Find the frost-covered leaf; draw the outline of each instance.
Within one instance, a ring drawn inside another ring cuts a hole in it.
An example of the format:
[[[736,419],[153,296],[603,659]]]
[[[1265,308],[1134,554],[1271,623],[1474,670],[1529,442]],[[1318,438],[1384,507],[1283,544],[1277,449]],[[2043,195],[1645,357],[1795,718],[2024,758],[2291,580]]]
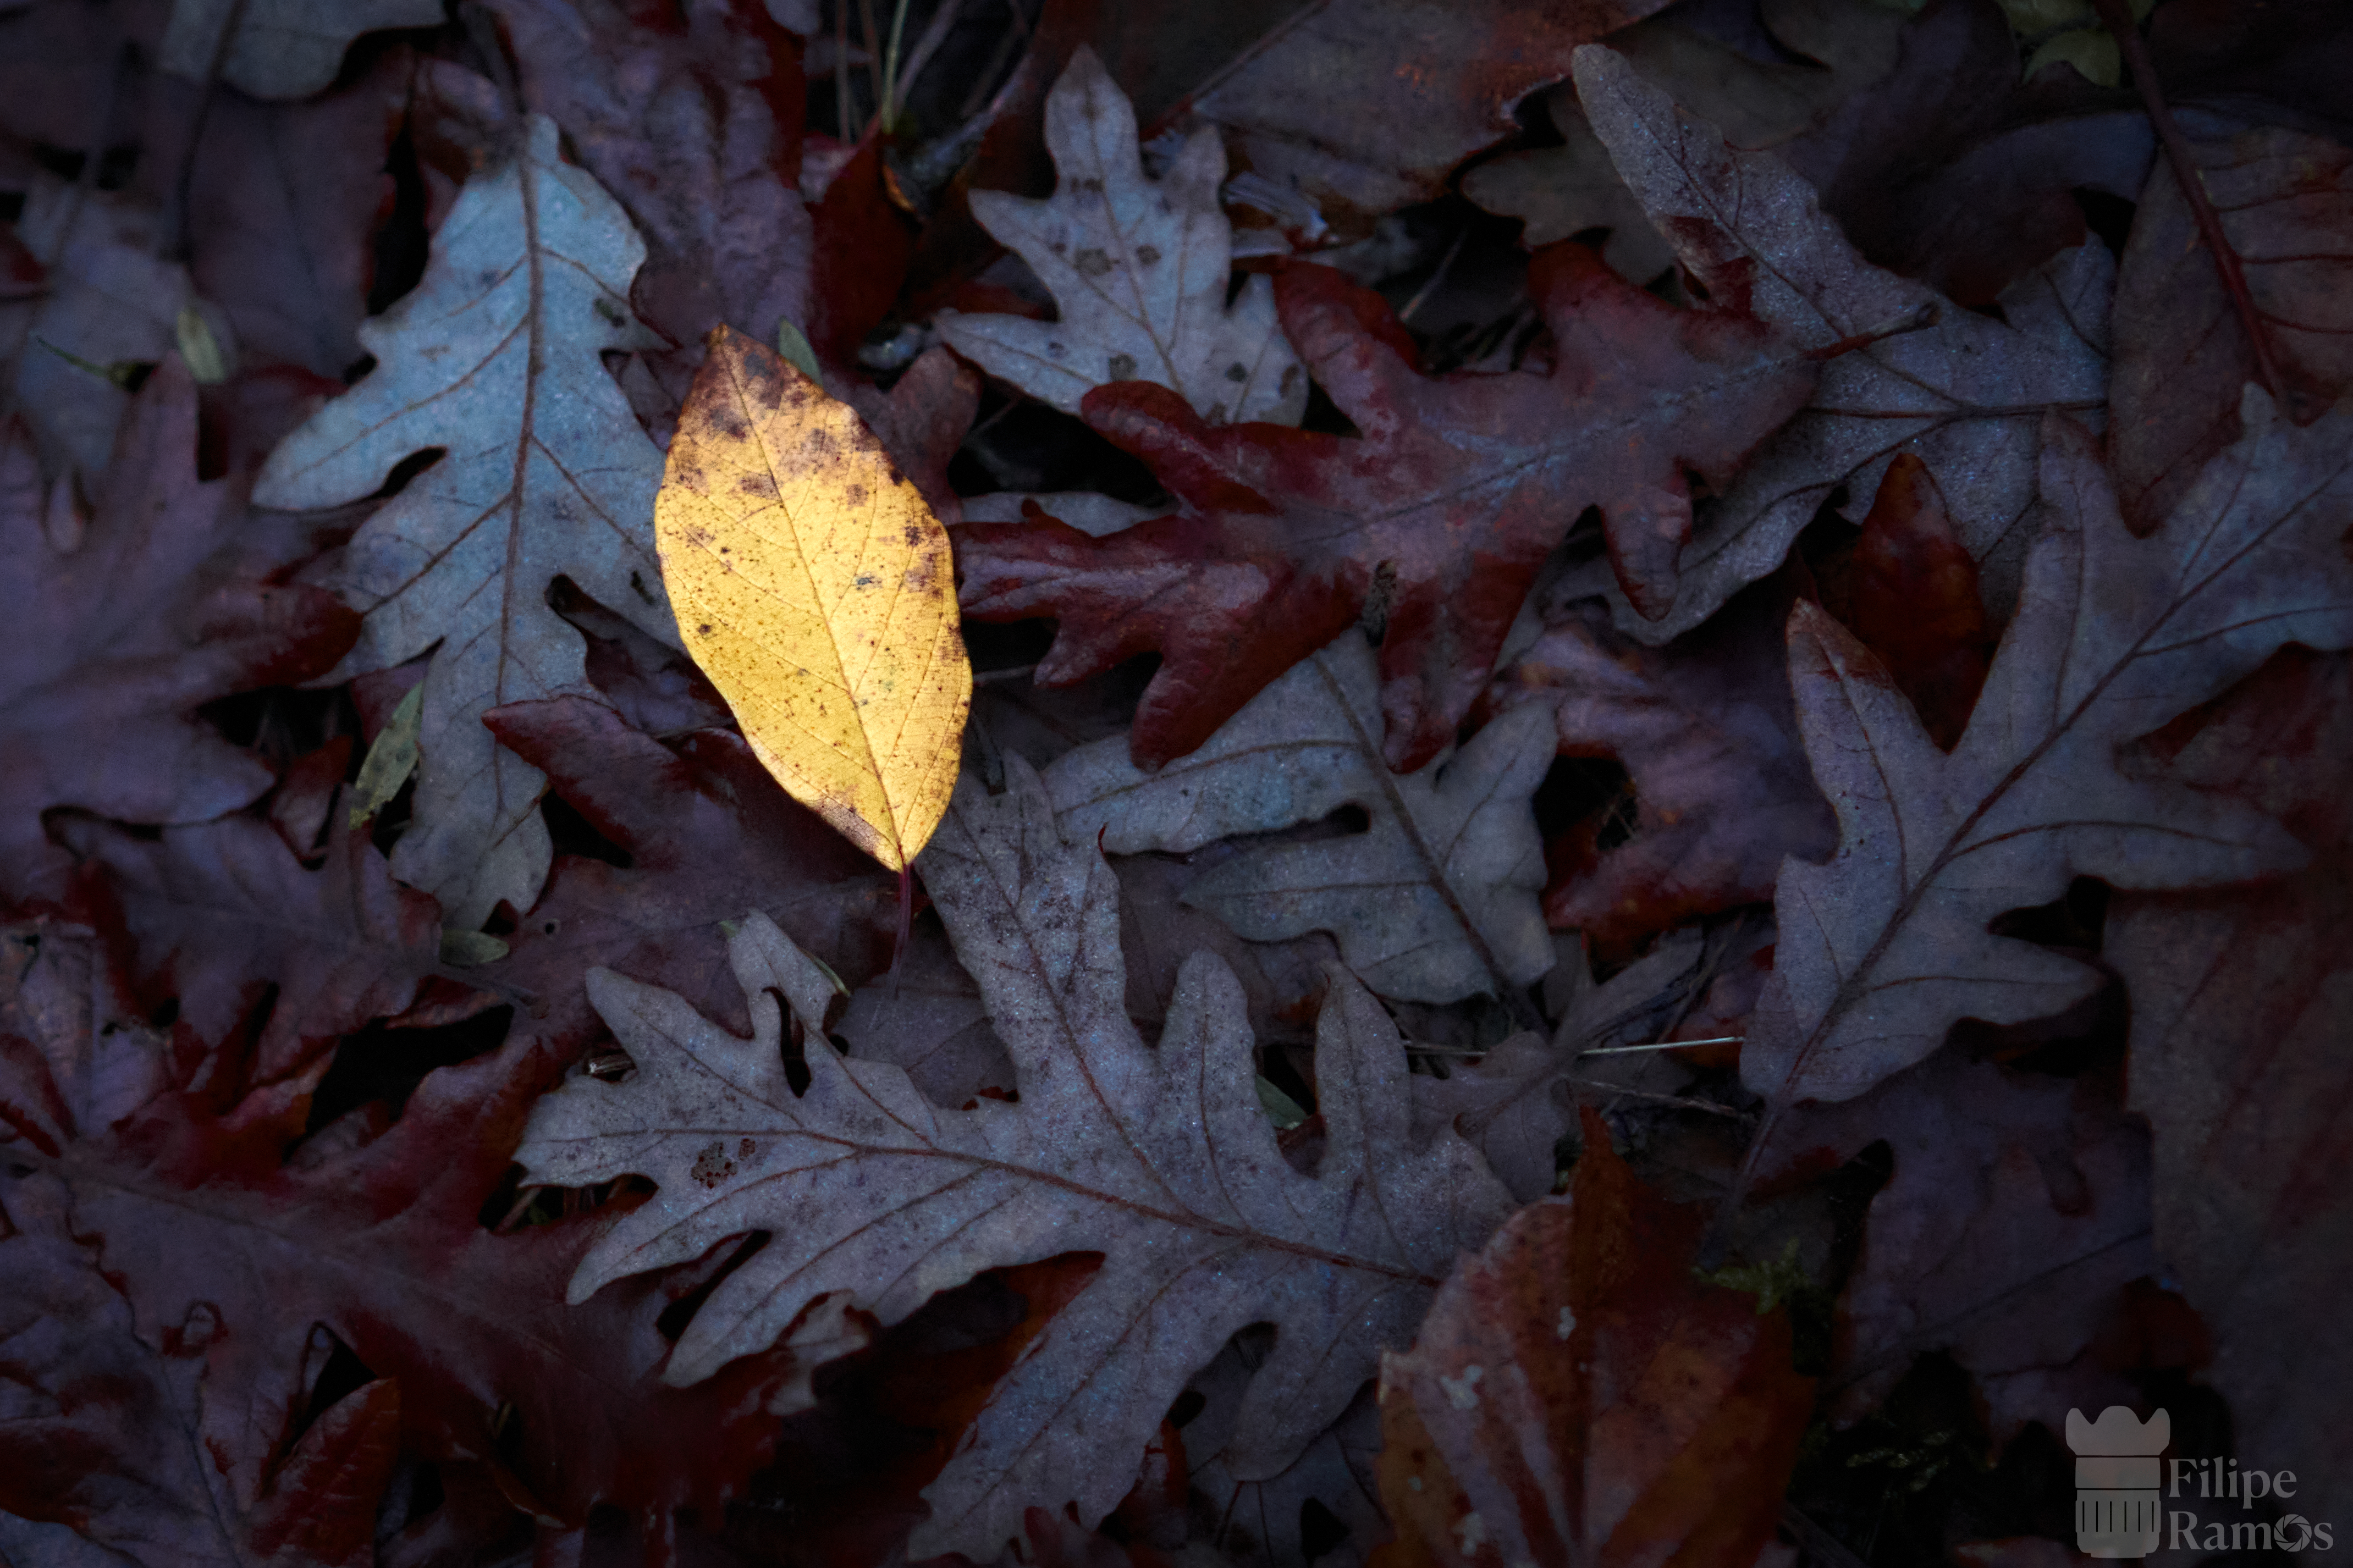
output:
[[[2155,537],[2133,540],[2088,436],[2054,416],[2042,437],[2040,522],[2021,598],[1967,730],[1950,754],[1939,751],[1879,662],[1824,613],[1801,604],[1790,623],[1792,673],[1815,774],[1841,817],[1841,847],[1828,863],[1786,862],[1777,890],[1777,966],[1748,1031],[1742,1076],[1773,1101],[1851,1099],[1937,1048],[1960,1017],[2010,1024],[2054,1014],[2088,993],[2097,975],[2074,958],[1989,931],[1996,915],[2055,900],[2079,874],[2141,889],[2212,887],[2297,867],[2304,856],[2295,840],[2259,814],[2222,797],[2119,770],[2116,749],[2220,691],[2287,641],[2336,648],[2353,641],[2353,571],[2339,544],[2353,517],[2353,406],[2298,431],[2251,387],[2242,409],[2248,434],[2212,463]]]
[[[480,715],[502,703],[588,694],[583,637],[548,605],[548,585],[558,574],[661,641],[676,639],[655,556],[651,519],[662,458],[638,425],[599,355],[651,341],[628,313],[628,293],[644,248],[619,209],[587,174],[561,162],[554,122],[534,116],[523,144],[469,182],[434,238],[432,256],[419,287],[359,331],[379,364],[357,387],[326,405],[273,452],[255,490],[259,505],[298,510],[339,506],[374,493],[398,465],[423,452],[442,454],[370,518],[352,543],[337,585],[366,616],[359,644],[334,674],[339,678],[390,668],[430,650],[413,825],[393,849],[395,875],[437,895],[452,927],[477,928],[499,900],[528,910],[548,871],[551,842],[536,811],[543,777],[493,741]]]
[[[591,994],[637,1067],[618,1084],[577,1076],[541,1103],[519,1157],[535,1180],[586,1184],[635,1172],[656,1182],[660,1198],[624,1217],[574,1278],[574,1300],[754,1227],[774,1239],[722,1282],[678,1342],[665,1376],[688,1384],[771,1343],[813,1300],[833,1293],[890,1324],[984,1269],[1082,1249],[1104,1254],[1103,1268],[1038,1337],[985,1405],[968,1439],[925,1494],[934,1512],[908,1548],[917,1557],[956,1549],[986,1560],[1019,1533],[1024,1508],[1077,1502],[1083,1523],[1099,1519],[1124,1492],[1137,1456],[1187,1380],[1246,1324],[1273,1322],[1277,1346],[1250,1385],[1229,1454],[1245,1474],[1279,1470],[1348,1405],[1385,1344],[1401,1343],[1456,1251],[1485,1237],[1508,1205],[1504,1193],[1459,1138],[1409,1139],[1403,1049],[1394,1026],[1361,985],[1337,975],[1319,1026],[1316,1077],[1328,1143],[1314,1177],[1291,1168],[1258,1101],[1240,988],[1218,960],[1195,961],[1155,1050],[1125,1020],[1113,875],[1092,845],[1065,843],[1033,772],[1008,757],[1008,793],[993,798],[968,777],[919,867],[1019,1073],[1018,1103],[985,1100],[967,1112],[929,1103],[897,1066],[838,1057],[809,1032],[807,1092],[795,1096],[779,1053],[783,1013],[771,991],[795,953],[765,916],[746,919],[731,950],[755,1025],[748,1042],[712,1026],[670,994],[594,971]]]
[[[446,18],[441,0],[177,0],[162,42],[160,64],[167,70],[195,81],[211,80],[216,60],[219,78],[251,97],[262,99],[305,98],[333,82],[348,47],[362,33],[387,28],[439,26]]]
[[[1149,179],[1142,168],[1134,110],[1090,47],[1081,47],[1046,100],[1046,139],[1059,174],[1054,196],[1037,202],[990,191],[972,195],[973,215],[989,233],[1028,261],[1053,293],[1060,317],[1050,323],[1011,315],[942,313],[944,341],[984,368],[1070,414],[1093,386],[1129,379],[1153,382],[1179,393],[1210,424],[1260,420],[1295,425],[1306,406],[1307,375],[1277,323],[1271,286],[1263,276],[1250,277],[1229,306],[1231,229],[1219,199],[1226,167],[1223,145],[1213,127],[1189,135],[1160,179]]]
[[[1353,630],[1269,686],[1196,751],[1148,774],[1134,765],[1124,735],[1079,747],[1043,773],[1064,832],[1115,853],[1187,852],[1223,838],[1315,824],[1350,805],[1366,814],[1365,833],[1250,849],[1194,879],[1182,897],[1251,941],[1279,941],[1319,930],[1332,931],[1349,967],[1379,994],[1440,1004],[1482,993],[1504,997],[1543,975],[1553,957],[1536,896],[1543,879],[1542,849],[1529,802],[1551,761],[1551,715],[1535,705],[1499,717],[1465,745],[1409,775],[1391,774],[1381,758],[1377,681],[1373,649]]]
[[[1843,487],[1853,505],[1864,506],[1896,452],[1910,449],[1938,475],[1957,535],[1985,573],[1998,606],[2012,597],[2026,542],[2019,521],[2031,502],[2041,417],[2049,409],[2094,416],[2105,399],[2112,260],[2096,242],[2065,253],[2002,296],[2002,320],[1959,308],[1930,289],[1868,264],[1819,205],[1813,187],[1774,153],[1733,151],[1714,128],[1683,113],[1611,50],[1580,49],[1576,78],[1586,111],[1651,220],[1715,300],[1738,303],[1807,349],[1826,350],[1853,338],[1894,334],[1828,359],[1810,405],[1767,440],[1736,478],[1701,510],[1682,557],[1672,607],[1654,615],[1594,573],[1593,588],[1609,593],[1622,629],[1659,644],[1703,622],[1740,588],[1771,572],[1824,501]]]

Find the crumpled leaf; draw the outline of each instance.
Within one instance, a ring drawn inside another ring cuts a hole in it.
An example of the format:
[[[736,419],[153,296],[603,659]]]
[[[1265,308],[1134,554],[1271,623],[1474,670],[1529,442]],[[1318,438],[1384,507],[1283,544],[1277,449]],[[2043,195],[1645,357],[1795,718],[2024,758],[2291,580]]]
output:
[[[2242,408],[2248,434],[2214,463],[2155,537],[2137,542],[2126,531],[2089,437],[2054,417],[2042,437],[2042,513],[2021,599],[1968,729],[1949,755],[1939,751],[1877,661],[1829,616],[1802,603],[1790,621],[1791,673],[1815,774],[1840,814],[1841,847],[1827,864],[1785,863],[1777,892],[1777,963],[1741,1056],[1744,1080],[1774,1101],[1850,1099],[1936,1049],[1960,1016],[2012,1024],[2056,1013],[2094,988],[2095,973],[2066,955],[1989,931],[1997,914],[2055,900],[2079,874],[2140,889],[2218,886],[2298,866],[2303,851],[2282,829],[2242,805],[2119,770],[2116,749],[2249,671],[2287,639],[2324,647],[2353,642],[2353,571],[2338,544],[2353,517],[2353,406],[2297,431],[2252,387]]]
[[[971,526],[961,531],[965,611],[982,620],[1056,615],[1058,637],[1035,679],[1062,685],[1148,650],[1165,656],[1138,710],[1132,749],[1139,765],[1156,766],[1196,747],[1273,679],[1373,611],[1385,620],[1380,656],[1387,760],[1399,772],[1422,767],[1449,742],[1479,693],[1537,568],[1588,505],[1600,507],[1617,574],[1642,598],[1670,588],[1691,513],[1686,471],[1725,483],[1744,455],[1803,402],[1816,367],[1744,316],[1723,310],[1680,311],[1620,280],[1583,247],[1564,245],[1536,258],[1528,284],[1558,345],[1552,374],[1423,377],[1414,372],[1411,344],[1380,298],[1314,266],[1286,268],[1276,289],[1285,331],[1361,438],[1256,426],[1208,428],[1166,389],[1133,384],[1098,389],[1085,399],[1089,423],[1148,462],[1180,500],[1178,511],[1098,540],[1045,522]]]
[[[206,1373],[216,1389],[262,1389],[299,1362],[321,1323],[381,1377],[398,1383],[404,1431],[426,1458],[492,1461],[518,1507],[577,1526],[596,1502],[617,1504],[666,1539],[673,1510],[721,1505],[765,1459],[776,1432],[773,1414],[807,1405],[807,1363],[784,1348],[747,1359],[691,1390],[663,1386],[658,1375],[671,1348],[660,1326],[671,1298],[659,1279],[633,1279],[583,1309],[565,1306],[561,1289],[592,1239],[610,1228],[609,1210],[494,1235],[480,1212],[501,1187],[525,1111],[562,1070],[557,1059],[524,1042],[426,1077],[387,1130],[382,1106],[364,1107],[305,1137],[311,1076],[243,1091],[233,1062],[201,1057],[184,1076],[156,1036],[124,1019],[89,936],[54,924],[6,936],[0,956],[0,1042],[16,1037],[0,1058],[0,1207],[12,1215],[24,1194],[62,1192],[69,1225],[132,1307],[139,1336],[153,1345],[207,1307],[225,1329]],[[795,1333],[844,1353],[839,1313],[818,1312]],[[266,1456],[248,1439],[230,1458],[249,1471]]]
[[[1007,795],[992,798],[967,779],[923,862],[923,878],[1020,1073],[1018,1104],[987,1100],[963,1113],[929,1104],[896,1066],[839,1058],[808,1040],[807,1092],[794,1096],[778,1053],[782,1014],[768,990],[797,954],[764,916],[748,916],[731,949],[756,1026],[748,1043],[714,1027],[671,994],[596,971],[591,994],[638,1068],[618,1085],[575,1077],[543,1103],[519,1156],[535,1180],[600,1181],[630,1171],[654,1179],[662,1198],[624,1218],[574,1279],[574,1299],[751,1227],[773,1228],[771,1243],[723,1281],[676,1346],[666,1377],[688,1383],[768,1344],[811,1300],[833,1291],[889,1324],[986,1268],[1084,1249],[1106,1255],[1101,1269],[999,1384],[959,1452],[924,1494],[934,1512],[908,1546],[915,1558],[955,1549],[987,1559],[1019,1532],[1024,1508],[1075,1502],[1082,1524],[1102,1518],[1129,1485],[1128,1456],[1140,1454],[1186,1380],[1246,1323],[1274,1322],[1278,1345],[1248,1394],[1233,1456],[1247,1474],[1280,1470],[1350,1402],[1382,1343],[1401,1342],[1447,1261],[1500,1219],[1506,1195],[1457,1138],[1409,1142],[1396,1028],[1358,984],[1337,976],[1319,1027],[1316,1079],[1329,1143],[1314,1178],[1289,1167],[1257,1102],[1239,990],[1217,960],[1197,961],[1156,1050],[1124,1020],[1113,877],[1093,847],[1065,844],[1033,772],[1011,757]]]
[[[1493,1563],[1749,1568],[1772,1536],[1812,1404],[1812,1382],[1793,1371],[1787,1310],[1760,1312],[1752,1297],[1696,1279],[1691,1264],[1701,1216],[1647,1190],[1611,1148],[1607,1126],[1589,1110],[1569,1195],[1531,1204],[1449,1277],[1409,1352],[1384,1354],[1379,1392],[1386,1442],[1379,1467],[1383,1500],[1402,1538],[1388,1563],[1459,1565]]]
[[[894,894],[871,862],[779,788],[740,737],[717,729],[699,731],[665,744],[629,728],[612,710],[586,698],[568,697],[493,710],[484,720],[502,743],[549,776],[551,787],[628,858],[627,866],[572,856],[558,860],[544,894],[509,939],[512,955],[480,976],[531,999],[514,1029],[567,1059],[599,1028],[581,976],[598,965],[665,987],[730,1028],[751,1026],[728,962],[723,925],[757,908],[847,979],[859,981],[886,963]]]
[[[2046,409],[2094,415],[2105,399],[2110,260],[2104,247],[2088,242],[2015,286],[2002,297],[2003,321],[1959,309],[1927,289],[1868,265],[1819,206],[1813,189],[1774,153],[1732,152],[1714,129],[1685,115],[1611,51],[1595,47],[1577,54],[1579,99],[1630,187],[1687,268],[1718,299],[1746,308],[1803,347],[1820,351],[1859,336],[1894,334],[1828,360],[1809,408],[1773,436],[1697,520],[1671,585],[1671,605],[1648,605],[1592,572],[1590,588],[1609,594],[1621,630],[1661,644],[1712,616],[1736,591],[1777,568],[1798,532],[1841,486],[1860,504],[1897,451],[1910,449],[1938,475],[1957,535],[1984,572],[1998,607],[2011,598],[2024,544],[2017,521],[2032,498],[2038,428]]]
[[[1761,58],[1671,13],[1611,34],[1609,43],[1647,81],[1667,92],[1684,110],[1719,128],[1731,146],[1753,150],[1781,145],[1819,123],[1841,100],[1893,70],[1909,19],[1902,10],[1869,0],[1763,0],[1758,19],[1773,40],[1805,61]],[[1652,226],[1578,105],[1575,84],[1564,83],[1546,93],[1544,106],[1562,144],[1495,157],[1465,174],[1462,194],[1487,210],[1524,219],[1526,244],[1547,245],[1600,227],[1610,231],[1602,254],[1620,275],[1639,282],[1653,279],[1674,262],[1674,251]]]
[[[1550,763],[1552,728],[1541,709],[1502,715],[1461,749],[1409,775],[1391,774],[1376,750],[1377,683],[1373,649],[1352,630],[1265,689],[1195,752],[1149,774],[1131,763],[1126,736],[1094,742],[1064,754],[1042,774],[1064,833],[1117,854],[1192,851],[1219,839],[1316,823],[1350,805],[1366,813],[1365,833],[1250,848],[1192,879],[1182,897],[1250,941],[1279,941],[1319,930],[1333,931],[1347,966],[1378,994],[1441,1004],[1481,993],[1506,997],[1542,976],[1553,957],[1535,896],[1543,876],[1542,849],[1528,804]]]
[[[1648,649],[1608,627],[1591,601],[1558,612],[1490,690],[1494,706],[1536,705],[1551,709],[1562,755],[1614,758],[1626,768],[1636,807],[1630,837],[1605,849],[1599,837],[1623,812],[1615,802],[1590,815],[1546,847],[1553,870],[1545,899],[1546,918],[1556,929],[1582,930],[1595,943],[1621,944],[1737,905],[1768,900],[1783,858],[1818,858],[1834,844],[1835,826],[1807,764],[1797,733],[1781,634],[1791,595],[1786,587],[1759,586],[1669,648]]]
[[[10,1184],[0,1262],[10,1289],[0,1296],[0,1363],[15,1395],[0,1417],[0,1509],[26,1519],[64,1523],[123,1561],[166,1568],[217,1564],[227,1568],[339,1568],[373,1563],[377,1508],[396,1456],[401,1408],[397,1384],[382,1377],[347,1394],[302,1426],[312,1391],[299,1369],[270,1368],[259,1388],[238,1382],[225,1342],[247,1327],[203,1303],[151,1343],[136,1331],[133,1308],[101,1274],[96,1250],[71,1233],[69,1193],[48,1177]]]
[[[931,836],[954,786],[973,684],[959,630],[948,539],[925,503],[851,410],[759,342],[721,327],[682,414],[654,513],[664,578],[686,648],[727,700],[755,754],[785,788],[892,871],[902,870]]]
[[[104,868],[133,949],[142,997],[178,999],[178,1016],[208,1046],[224,1046],[269,991],[274,994],[253,1048],[252,1079],[264,1083],[294,1076],[340,1036],[408,1007],[425,977],[439,969],[440,917],[434,900],[394,883],[384,858],[342,813],[333,813],[322,868],[307,870],[269,824],[248,814],[164,830],[159,838],[141,838],[108,824],[71,823],[68,840],[80,856]]]
[[[196,480],[197,393],[184,366],[172,358],[156,368],[139,396],[80,538],[57,538],[44,523],[37,466],[19,425],[0,425],[0,900],[58,896],[65,858],[44,838],[41,812],[69,805],[132,823],[200,822],[246,805],[269,787],[272,770],[195,716],[198,705],[232,693],[319,675],[351,644],[353,616],[320,589],[268,584],[269,543],[248,525],[230,482]]]
[[[361,34],[386,28],[440,26],[446,16],[438,0],[177,0],[159,49],[162,68],[194,81],[210,81],[217,61],[218,78],[251,97],[265,100],[303,98],[324,89],[334,80],[347,48]],[[225,40],[222,30],[232,26],[236,33]]]
[[[2131,1386],[2085,1352],[2114,1314],[2123,1288],[2157,1271],[2150,1243],[2147,1131],[2126,1112],[2113,1071],[2068,1080],[1947,1052],[1886,1081],[1863,1099],[1804,1113],[1781,1126],[1778,1162],[1791,1164],[1823,1149],[1838,1163],[1885,1139],[1894,1169],[1864,1212],[1862,1249],[1844,1286],[1828,1377],[1833,1417],[1849,1422],[1874,1410],[1923,1354],[1944,1352],[1973,1375],[1993,1442],[2002,1445],[2032,1421],[2052,1425],[2054,1412],[2131,1402]]]
[[[1307,405],[1307,375],[1277,323],[1271,285],[1264,276],[1251,276],[1229,305],[1231,227],[1219,199],[1227,163],[1216,129],[1205,126],[1187,137],[1159,180],[1147,179],[1143,170],[1133,109],[1091,48],[1082,46],[1045,100],[1046,138],[1059,174],[1055,195],[1043,202],[983,191],[971,196],[972,214],[987,232],[1027,261],[1054,295],[1060,318],[1048,323],[1011,315],[941,312],[938,327],[945,342],[991,373],[1070,414],[1089,390],[1108,383],[1141,379],[1172,389],[1210,425],[1261,420],[1295,426]]]
[[[392,851],[396,876],[438,897],[452,928],[476,929],[501,900],[522,910],[536,899],[553,851],[537,809],[542,776],[495,743],[480,718],[502,703],[589,693],[582,637],[547,605],[547,584],[559,574],[659,640],[676,638],[653,550],[652,514],[661,460],[598,357],[647,341],[625,303],[643,247],[617,207],[586,174],[560,162],[554,122],[534,116],[522,146],[468,183],[436,237],[420,285],[359,332],[379,364],[359,385],[322,409],[273,452],[255,489],[258,504],[293,510],[337,506],[373,493],[402,461],[436,447],[445,453],[374,514],[353,541],[337,584],[366,618],[359,642],[332,679],[391,668],[430,649],[413,823]]]
[[[2353,810],[2345,782],[2353,767],[2353,675],[2347,659],[2289,649],[2166,742],[2156,760],[2169,781],[2227,793],[2275,816],[2311,851],[2311,863],[2295,877],[2255,889],[2117,897],[2110,908],[2104,952],[2124,977],[2133,1001],[2129,1102],[2153,1132],[2155,1253],[2215,1334],[2215,1360],[2203,1377],[2230,1400],[2234,1440],[2249,1465],[2296,1470],[2295,1510],[2313,1519],[2343,1518],[2353,1494],[2331,1458],[2352,1436],[2342,1399],[2347,1352],[2337,1317],[2353,1254],[2353,1182],[2341,1125],[2348,1084],[2344,1025],[2353,1000],[2345,932],[2353,928]]]
[[[2117,342],[2109,450],[2126,521],[2139,532],[2154,527],[2178,502],[2208,460],[2238,438],[2239,388],[2257,375],[2255,354],[2167,160],[2151,170],[2119,269],[2115,324]],[[2353,151],[2341,142],[2283,126],[2263,126],[2232,137],[2189,142],[2263,322],[2293,409],[2326,407],[2353,387]]]
[[[1572,51],[1660,9],[1664,0],[1582,0],[1567,6],[1524,0],[1471,8],[1430,6],[1410,0],[1316,0],[1282,16],[1280,26],[1188,100],[1188,108],[1224,128],[1251,172],[1313,202],[1344,237],[1356,237],[1380,215],[1440,195],[1451,170],[1471,154],[1512,132],[1512,106],[1526,93],[1564,75]]]

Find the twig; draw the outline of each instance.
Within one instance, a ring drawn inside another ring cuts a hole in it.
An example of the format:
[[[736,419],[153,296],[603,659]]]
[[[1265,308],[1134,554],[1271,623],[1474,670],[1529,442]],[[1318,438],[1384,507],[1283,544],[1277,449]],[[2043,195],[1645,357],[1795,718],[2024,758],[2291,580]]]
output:
[[[864,46],[867,52],[870,80],[875,105],[875,116],[879,120],[887,103],[889,89],[873,0],[858,0]]]
[[[1717,1037],[1700,1039],[1685,1039],[1606,1047],[1592,1047],[1577,1052],[1578,1057],[1648,1052],[1725,1043],[1742,1043],[1743,1037]]]
[[[2258,382],[2284,411],[2284,384],[2274,362],[2267,331],[2247,285],[2240,259],[2204,187],[2198,164],[2162,94],[2153,62],[2125,0],[2092,0],[2095,10],[2115,37],[2128,66],[2150,121],[2251,343]]]
[[[1401,324],[1409,321],[1444,279],[1467,238],[1468,226],[1459,231],[1430,276],[1398,311],[1398,319]]]
[[[909,0],[895,0],[892,25],[885,52],[881,100],[877,108],[876,123],[882,134],[889,135],[895,127],[895,106],[899,85],[898,64]]]
[[[885,130],[894,130],[908,90],[944,44],[959,16],[963,0],[942,0],[925,30],[907,55],[902,69],[897,65],[896,47],[899,21],[893,21],[891,119]],[[903,21],[904,5],[902,0],[899,18]]]
[[[970,121],[986,108],[994,108],[993,100],[1001,89],[996,79],[1014,51],[1029,35],[1029,25],[1021,9],[1019,0],[1005,0],[1011,22],[993,49],[988,62],[975,79],[973,88],[955,117],[960,122]]]

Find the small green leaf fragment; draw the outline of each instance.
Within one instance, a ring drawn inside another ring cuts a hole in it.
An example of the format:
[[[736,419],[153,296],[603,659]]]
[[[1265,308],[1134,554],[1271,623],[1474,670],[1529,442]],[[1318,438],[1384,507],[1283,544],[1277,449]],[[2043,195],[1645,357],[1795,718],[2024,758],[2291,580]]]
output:
[[[182,305],[175,321],[175,335],[180,355],[198,384],[217,385],[229,380],[230,371],[227,354],[206,319],[193,304]]]
[[[823,377],[812,344],[799,326],[788,318],[782,318],[776,326],[776,340],[778,353],[813,381],[822,382]]]
[[[510,950],[508,944],[500,939],[482,932],[445,928],[441,935],[440,954],[443,963],[453,967],[472,967],[497,962],[506,957]]]
[[[398,793],[418,764],[423,683],[420,679],[401,700],[364,757],[353,790],[349,824],[357,830],[382,810]]]
[[[1303,1123],[1307,1119],[1307,1112],[1280,1087],[1262,1075],[1256,1077],[1257,1092],[1262,1109],[1278,1131],[1288,1130]]]

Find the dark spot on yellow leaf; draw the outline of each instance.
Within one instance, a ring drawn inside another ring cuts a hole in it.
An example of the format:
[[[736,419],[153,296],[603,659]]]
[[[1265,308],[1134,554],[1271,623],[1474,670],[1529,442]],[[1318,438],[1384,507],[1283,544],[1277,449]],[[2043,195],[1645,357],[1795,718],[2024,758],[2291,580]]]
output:
[[[738,492],[765,500],[772,501],[777,499],[777,489],[774,479],[765,474],[745,473],[737,479]]]
[[[701,635],[710,635],[713,629],[711,623],[699,623],[697,632]]]
[[[868,499],[868,491],[863,484],[853,481],[844,487],[843,499],[845,504],[853,508],[864,505]]]

